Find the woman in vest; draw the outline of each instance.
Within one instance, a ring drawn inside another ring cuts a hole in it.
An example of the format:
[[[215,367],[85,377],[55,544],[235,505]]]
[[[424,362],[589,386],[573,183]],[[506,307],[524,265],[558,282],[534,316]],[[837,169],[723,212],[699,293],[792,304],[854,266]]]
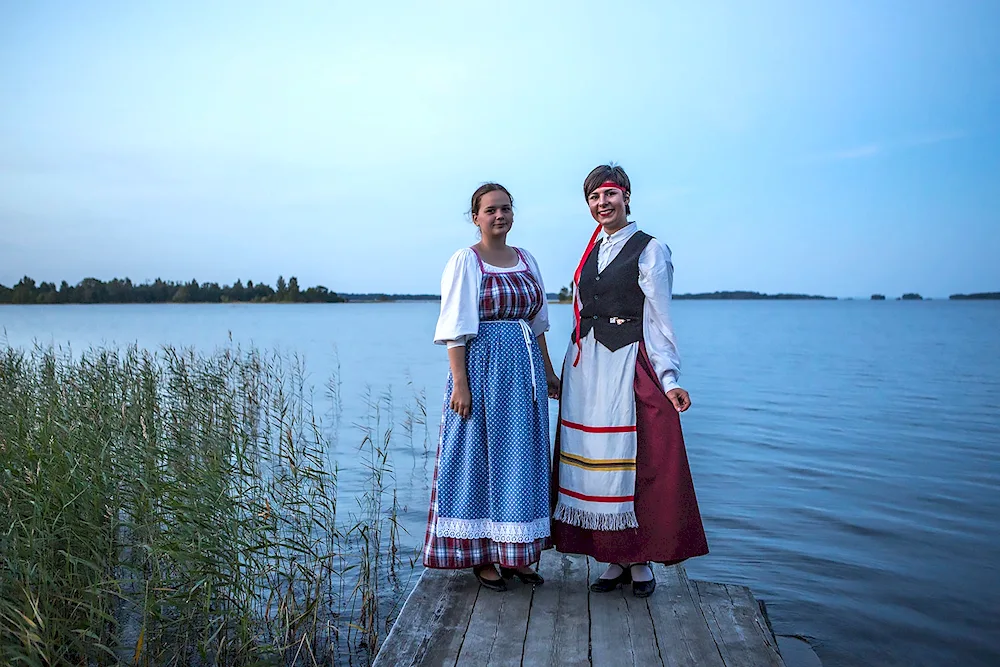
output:
[[[592,171],[585,180],[584,193],[594,219],[599,223],[574,275],[575,331],[564,362],[553,490],[555,501],[553,536],[558,551],[588,555],[610,566],[590,587],[594,592],[607,592],[631,581],[634,595],[645,598],[656,588],[649,561],[673,564],[709,552],[685,451],[679,416],[691,403],[687,392],[677,384],[680,363],[669,313],[673,269],[669,247],[628,223],[630,182],[623,168],[603,164]]]
[[[544,582],[531,566],[550,545],[548,396],[558,397],[559,384],[546,349],[544,333],[549,327],[544,287],[536,261],[526,251],[505,244],[513,221],[512,200],[505,187],[490,182],[477,189],[471,200],[470,216],[481,232],[481,242],[453,254],[442,275],[441,306],[434,343],[447,345],[450,368],[423,557],[425,567],[448,569],[471,568],[482,586],[496,591],[506,590],[505,578],[518,577],[523,583],[538,584]]]

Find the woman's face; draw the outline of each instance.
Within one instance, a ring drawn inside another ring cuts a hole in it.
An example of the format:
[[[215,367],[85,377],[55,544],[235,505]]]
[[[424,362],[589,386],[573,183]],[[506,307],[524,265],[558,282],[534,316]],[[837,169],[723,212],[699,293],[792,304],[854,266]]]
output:
[[[480,200],[478,212],[473,215],[473,221],[479,228],[483,237],[496,237],[505,236],[509,231],[513,222],[513,214],[511,201],[507,194],[500,190],[487,192]]]
[[[588,203],[593,218],[604,227],[606,232],[613,233],[627,224],[625,207],[628,202],[628,195],[619,188],[607,186],[609,187],[599,187],[588,196]]]

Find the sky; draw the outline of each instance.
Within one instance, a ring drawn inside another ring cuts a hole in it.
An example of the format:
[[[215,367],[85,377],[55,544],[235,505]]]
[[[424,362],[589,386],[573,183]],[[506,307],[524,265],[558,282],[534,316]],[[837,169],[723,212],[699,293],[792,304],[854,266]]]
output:
[[[466,214],[471,194],[482,181],[499,181],[514,195],[515,223],[508,241],[536,255],[549,292],[567,284],[594,225],[582,193],[582,181],[593,166],[614,160],[632,179],[632,219],[672,248],[676,293],[742,289],[861,297],[918,292],[926,296],[1000,290],[1000,4],[992,0],[769,0],[618,2],[259,2],[251,1],[69,2],[0,0],[0,284],[11,285],[27,274],[39,282],[101,278],[275,282],[279,275],[340,292],[438,293],[442,267],[453,252],[478,240]]]

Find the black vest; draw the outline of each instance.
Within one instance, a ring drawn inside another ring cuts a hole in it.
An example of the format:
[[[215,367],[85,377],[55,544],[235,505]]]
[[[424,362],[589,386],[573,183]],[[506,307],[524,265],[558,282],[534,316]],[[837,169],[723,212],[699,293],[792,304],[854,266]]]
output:
[[[585,337],[593,328],[596,340],[610,350],[615,351],[642,339],[642,322],[645,297],[638,283],[639,273],[639,256],[653,237],[638,230],[629,239],[616,257],[599,274],[597,269],[599,244],[594,247],[582,268],[579,286],[581,305],[580,338]]]

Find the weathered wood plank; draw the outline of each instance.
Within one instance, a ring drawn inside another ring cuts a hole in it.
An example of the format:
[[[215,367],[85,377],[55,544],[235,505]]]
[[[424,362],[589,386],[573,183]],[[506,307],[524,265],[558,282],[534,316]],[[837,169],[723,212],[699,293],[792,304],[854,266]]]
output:
[[[741,624],[748,628],[747,636],[760,652],[773,656],[771,664],[784,666],[778,645],[769,621],[765,616],[762,605],[753,596],[749,588],[737,585],[725,584],[726,589],[732,603],[735,617]]]
[[[764,622],[755,603],[750,605],[752,598],[748,590],[742,587],[696,581],[694,585],[711,631],[724,661],[726,667],[785,667],[772,638],[765,637]]]
[[[523,665],[533,667],[581,667],[589,665],[589,566],[587,557],[561,554],[552,549],[542,553],[539,571],[545,579],[544,585],[536,588],[532,602],[523,655]]]
[[[471,666],[480,666],[485,664],[495,641],[504,593],[482,589],[470,614],[470,618],[461,647],[456,666],[460,667]]]
[[[740,585],[724,584],[732,602],[736,617],[746,621],[748,627],[754,627],[758,632],[760,641],[780,658],[780,651],[763,604],[754,598],[749,588]]]
[[[661,657],[665,667],[722,667],[724,663],[696,594],[692,589],[683,566],[665,567],[655,563],[653,567],[657,582],[657,591],[647,600]]]
[[[590,618],[591,658],[593,667],[636,667],[629,629],[628,608],[622,589],[605,593],[590,593]],[[595,576],[604,569],[600,564],[594,563]]]
[[[422,574],[416,586],[408,598],[376,658],[373,667],[429,667],[455,663],[480,587],[467,570],[450,571],[426,569]]]
[[[483,589],[476,600],[456,664],[457,667],[512,667],[520,665],[532,595],[531,587],[513,583],[507,592],[497,592]]]
[[[589,580],[602,568],[587,558],[548,551],[543,555],[542,573],[547,583],[534,589],[519,582],[509,582],[510,590],[503,594],[482,589],[468,571],[425,570],[402,610],[374,664],[378,667],[436,667],[441,666],[536,667],[576,666],[618,667],[784,667],[776,639],[761,606],[746,587],[689,581],[683,567],[654,566],[658,584],[656,593],[646,600],[633,598],[630,588],[605,594],[589,593]]]
[[[500,617],[497,626],[496,640],[486,662],[472,662],[471,665],[486,665],[486,667],[521,667],[522,657],[533,594],[533,587],[516,580],[508,582],[509,590],[502,594]]]
[[[629,635],[633,656],[633,662],[643,667],[663,667],[663,661],[660,654],[648,604],[651,598],[636,598],[629,587],[624,596],[627,609],[629,625]]]

